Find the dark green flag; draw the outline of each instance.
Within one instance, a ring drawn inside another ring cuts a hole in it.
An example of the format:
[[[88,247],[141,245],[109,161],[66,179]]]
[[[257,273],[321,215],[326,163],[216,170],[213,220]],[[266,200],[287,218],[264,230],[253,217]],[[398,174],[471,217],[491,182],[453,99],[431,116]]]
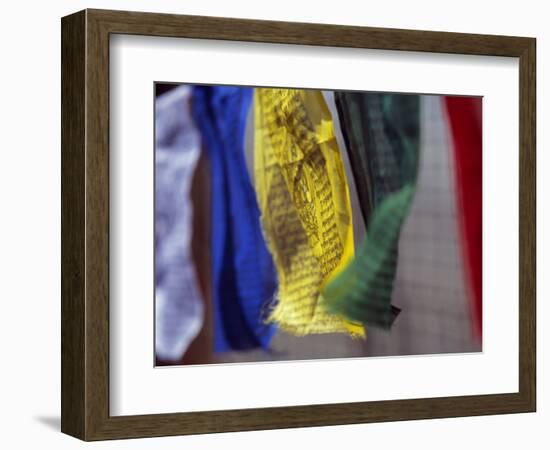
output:
[[[390,304],[397,263],[397,248],[402,225],[408,213],[415,189],[418,169],[419,149],[419,95],[336,92],[335,98],[343,134],[345,139],[361,206],[361,210],[367,227],[367,236],[349,265],[324,288],[323,295],[329,309],[351,320],[378,327],[389,328],[400,310]]]

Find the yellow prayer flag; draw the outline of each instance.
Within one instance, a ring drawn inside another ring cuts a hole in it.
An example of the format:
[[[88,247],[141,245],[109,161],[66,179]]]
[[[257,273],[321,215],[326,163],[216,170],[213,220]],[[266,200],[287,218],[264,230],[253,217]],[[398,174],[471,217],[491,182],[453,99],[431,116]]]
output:
[[[255,129],[254,168],[256,189],[266,241],[274,259],[279,279],[278,301],[268,320],[276,322],[282,329],[296,335],[319,333],[346,332],[354,336],[365,336],[362,325],[348,322],[340,316],[328,312],[320,295],[321,290],[332,277],[344,268],[353,257],[354,251],[352,221],[349,191],[329,110],[320,91],[310,90],[257,88],[255,92]]]

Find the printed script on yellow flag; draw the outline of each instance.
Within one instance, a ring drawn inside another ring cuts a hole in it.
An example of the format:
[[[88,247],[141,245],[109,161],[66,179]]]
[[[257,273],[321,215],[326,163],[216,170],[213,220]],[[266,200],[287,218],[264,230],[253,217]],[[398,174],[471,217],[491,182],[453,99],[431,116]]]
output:
[[[255,90],[255,125],[254,170],[257,195],[262,217],[262,224],[267,244],[273,256],[279,279],[279,288],[277,302],[268,319],[276,323],[284,330],[296,335],[319,333],[346,332],[353,336],[362,337],[366,334],[361,325],[348,322],[341,317],[328,312],[320,295],[322,287],[353,258],[354,251],[351,208],[348,187],[330,113],[321,92],[312,90],[259,88]]]

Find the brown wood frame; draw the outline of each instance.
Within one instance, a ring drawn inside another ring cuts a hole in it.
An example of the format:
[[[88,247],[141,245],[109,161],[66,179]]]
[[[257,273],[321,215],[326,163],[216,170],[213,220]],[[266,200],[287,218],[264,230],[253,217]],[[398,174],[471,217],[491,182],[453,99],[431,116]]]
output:
[[[62,432],[87,440],[94,440],[252,430],[525,412],[536,411],[536,287],[536,204],[535,200],[536,142],[536,40],[532,38],[281,22],[99,10],[84,10],[62,19],[62,312]],[[234,410],[129,416],[109,416],[109,72],[109,34],[127,34],[360,48],[515,57],[519,58],[520,177],[519,206],[519,392],[499,394]]]

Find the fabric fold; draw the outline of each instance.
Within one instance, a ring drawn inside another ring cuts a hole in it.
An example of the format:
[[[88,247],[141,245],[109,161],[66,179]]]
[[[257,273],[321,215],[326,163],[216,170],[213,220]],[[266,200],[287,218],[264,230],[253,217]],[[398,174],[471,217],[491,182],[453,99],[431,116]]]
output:
[[[197,278],[191,250],[192,224],[192,204],[190,194],[192,179],[200,153],[200,140],[199,133],[192,120],[190,110],[190,87],[182,86],[157,97],[155,104],[155,237],[155,351],[158,358],[168,361],[180,360],[203,326],[204,316],[203,298]]]
[[[397,264],[398,245],[401,228],[409,210],[415,190],[418,167],[420,133],[419,114],[419,95],[336,92],[335,97],[341,125],[353,171],[363,214],[367,229],[367,235],[354,258],[339,275],[328,284],[323,291],[323,295],[330,310],[362,324],[389,329],[400,311],[390,303]]]
[[[277,323],[283,330],[299,336],[314,333],[346,332],[354,336],[364,336],[364,328],[328,311],[320,294],[322,288],[353,256],[353,234],[349,193],[329,110],[320,91],[292,89],[277,89],[257,88],[255,92],[255,144],[254,153],[255,183],[265,236],[276,266],[279,282],[277,297],[268,320]]]
[[[260,226],[260,214],[254,190],[247,171],[244,152],[244,136],[247,113],[250,107],[253,93],[251,88],[217,86],[194,86],[192,102],[194,118],[201,132],[203,147],[207,154],[211,171],[212,239],[213,296],[214,308],[214,345],[216,351],[243,350],[261,347],[267,349],[276,328],[271,324],[266,323],[264,309],[271,302],[276,288],[276,275],[271,256],[266,246]]]
[[[482,216],[482,107],[481,99],[476,97],[456,97],[448,96],[444,98],[453,146],[453,151],[456,169],[455,181],[457,202],[460,219],[459,223],[465,271],[471,300],[471,312],[474,334],[477,339],[481,342],[482,332]]]

